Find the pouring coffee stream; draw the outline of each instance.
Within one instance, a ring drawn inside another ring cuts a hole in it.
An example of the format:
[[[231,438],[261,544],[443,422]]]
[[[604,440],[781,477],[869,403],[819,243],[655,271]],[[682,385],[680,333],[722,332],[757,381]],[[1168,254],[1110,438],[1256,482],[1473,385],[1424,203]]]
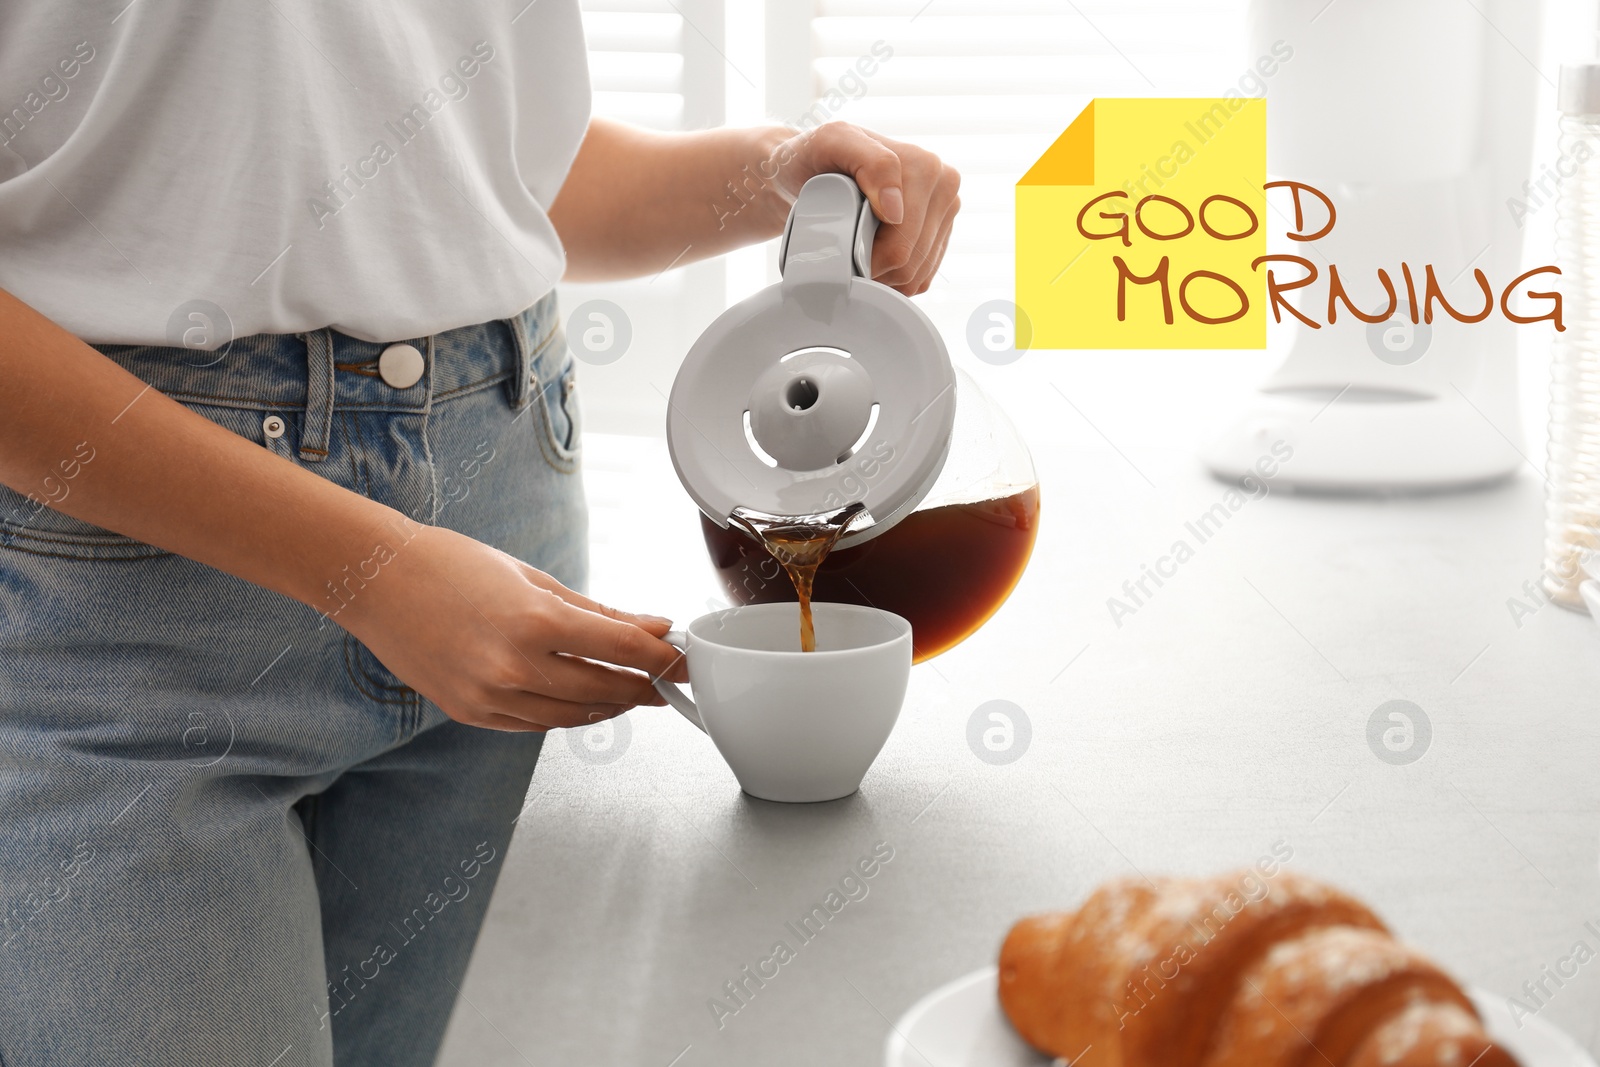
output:
[[[735,508],[729,523],[748,531],[784,570],[793,584],[799,604],[801,651],[815,652],[815,637],[811,604],[816,573],[836,543],[855,519],[865,511],[865,506],[857,501],[831,515],[799,516],[770,516],[743,507]]]
[[[669,402],[667,438],[675,470],[701,511],[706,542],[729,597],[735,604],[798,600],[802,650],[817,647],[810,623],[810,599],[860,604],[900,614],[911,623],[916,660],[927,659],[964,639],[997,610],[1020,578],[1036,536],[1039,496],[1031,460],[1009,422],[953,364],[935,326],[911,300],[869,278],[876,218],[853,179],[831,173],[808,180],[794,203],[779,253],[781,280],[728,309],[696,340],[679,371]]]

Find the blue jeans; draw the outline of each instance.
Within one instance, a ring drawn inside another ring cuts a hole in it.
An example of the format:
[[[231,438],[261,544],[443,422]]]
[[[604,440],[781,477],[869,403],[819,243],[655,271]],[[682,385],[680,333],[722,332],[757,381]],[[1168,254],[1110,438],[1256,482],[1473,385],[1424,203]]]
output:
[[[543,735],[482,730],[452,722],[314,608],[0,490],[0,1010],[0,1065],[60,1064],[423,1065],[434,1060],[535,766]],[[387,385],[374,364],[385,347],[331,332],[243,337],[222,354],[163,347],[106,346],[101,350],[142,379],[220,425],[355,492],[501,548],[580,590],[586,579],[586,527],[571,365],[552,294],[517,317],[411,340],[427,360],[423,380],[404,390]],[[90,477],[95,431],[85,428],[86,447],[67,471]],[[58,504],[73,480],[63,475],[47,492]]]

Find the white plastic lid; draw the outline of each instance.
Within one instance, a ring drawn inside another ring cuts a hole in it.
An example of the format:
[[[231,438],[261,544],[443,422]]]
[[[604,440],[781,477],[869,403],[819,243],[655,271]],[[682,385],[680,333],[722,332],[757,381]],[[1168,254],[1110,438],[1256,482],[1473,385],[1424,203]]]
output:
[[[725,527],[736,507],[777,517],[834,514],[852,502],[862,502],[867,510],[837,544],[841,547],[874,537],[914,509],[937,479],[949,448],[956,401],[954,372],[942,339],[928,317],[905,296],[867,278],[876,219],[854,180],[843,174],[812,177],[797,196],[780,251],[782,280],[733,306],[711,324],[686,355],[669,398],[667,438],[677,475],[703,512]]]
[[[1600,115],[1600,61],[1564,65],[1560,69],[1558,91],[1558,107],[1565,115]]]

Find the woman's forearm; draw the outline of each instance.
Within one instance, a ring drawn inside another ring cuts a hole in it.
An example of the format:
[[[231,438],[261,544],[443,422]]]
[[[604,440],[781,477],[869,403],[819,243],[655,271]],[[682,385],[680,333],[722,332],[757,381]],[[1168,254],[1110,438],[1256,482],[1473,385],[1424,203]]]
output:
[[[342,488],[213,423],[153,389],[10,294],[0,290],[0,482],[72,516],[183,555],[311,605],[322,603],[322,587],[347,561],[362,558],[374,532],[386,521],[408,522],[397,511]]]
[[[780,161],[774,155],[794,132],[780,126],[664,134],[594,118],[570,172],[549,214],[567,250],[567,281],[594,281],[647,275],[779,235],[789,204],[773,178]]]

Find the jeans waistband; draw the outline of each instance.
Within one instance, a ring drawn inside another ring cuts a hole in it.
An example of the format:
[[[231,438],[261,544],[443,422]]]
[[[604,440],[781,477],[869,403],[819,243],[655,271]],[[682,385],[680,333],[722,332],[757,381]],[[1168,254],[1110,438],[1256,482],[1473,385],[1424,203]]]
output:
[[[556,294],[554,290],[517,315],[416,338],[370,343],[328,328],[301,334],[259,334],[235,339],[212,352],[180,346],[95,345],[98,350],[149,385],[179,402],[229,407],[304,410],[306,431],[299,457],[314,462],[324,458],[334,411],[351,409],[426,414],[434,402],[504,381],[509,405],[520,413],[532,395],[532,382],[547,383],[562,373],[568,356],[560,327]],[[422,378],[407,388],[392,387],[379,373],[379,357],[395,344],[411,344],[424,356]]]

